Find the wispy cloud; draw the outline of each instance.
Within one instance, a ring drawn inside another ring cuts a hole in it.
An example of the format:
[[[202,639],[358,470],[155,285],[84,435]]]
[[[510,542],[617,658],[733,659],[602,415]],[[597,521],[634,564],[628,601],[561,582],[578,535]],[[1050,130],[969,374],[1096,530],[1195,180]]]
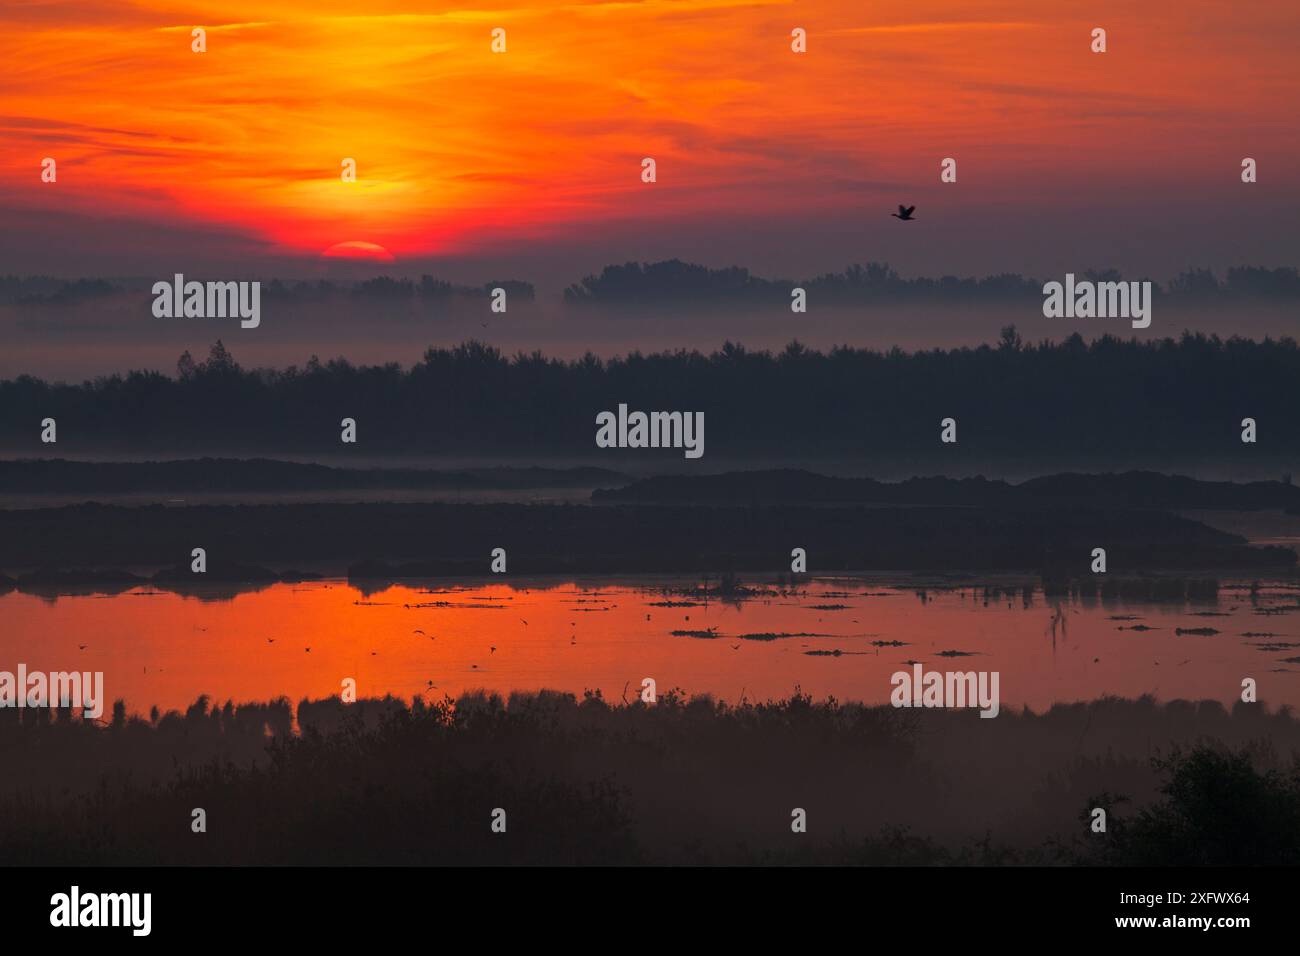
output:
[[[1044,24],[1035,22],[1021,21],[973,21],[922,22],[848,27],[824,31],[825,35],[832,36],[872,34],[978,31],[1026,30],[1030,29],[1043,28]]]

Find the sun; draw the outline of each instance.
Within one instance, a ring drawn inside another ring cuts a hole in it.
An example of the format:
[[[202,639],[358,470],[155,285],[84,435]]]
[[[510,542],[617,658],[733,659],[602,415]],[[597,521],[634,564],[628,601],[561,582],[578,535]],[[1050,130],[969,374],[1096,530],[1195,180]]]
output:
[[[320,255],[324,258],[335,258],[365,260],[388,262],[395,262],[395,256],[381,245],[367,241],[351,240],[337,243],[324,250]]]

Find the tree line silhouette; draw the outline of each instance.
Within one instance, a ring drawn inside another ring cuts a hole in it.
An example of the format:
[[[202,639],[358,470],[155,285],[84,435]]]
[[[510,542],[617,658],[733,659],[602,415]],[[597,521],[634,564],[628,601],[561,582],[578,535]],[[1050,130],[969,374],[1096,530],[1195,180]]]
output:
[[[357,281],[337,281],[329,280],[297,281],[274,278],[263,281],[261,295],[267,301],[312,303],[338,298],[377,302],[409,300],[439,302],[457,297],[486,299],[494,288],[504,288],[511,300],[533,301],[536,291],[531,283],[513,279],[492,280],[481,285],[456,284],[424,273],[418,280],[384,275]],[[170,282],[170,276],[123,279],[83,278],[67,280],[46,276],[11,276],[0,276],[0,303],[19,305],[69,305],[123,293],[146,293],[159,278]],[[200,278],[187,274],[187,280]]]
[[[617,469],[635,455],[683,469],[681,450],[596,451],[595,414],[627,402],[630,409],[704,411],[707,423],[705,464],[720,454],[790,457],[943,451],[957,461],[962,453],[1136,455],[1134,462],[1172,453],[1207,458],[1300,452],[1300,416],[1294,415],[1300,356],[1294,338],[1252,340],[1184,333],[1181,338],[1139,341],[1106,335],[1088,344],[1077,333],[1060,342],[1028,343],[1009,325],[996,345],[910,352],[837,347],[821,353],[793,340],[780,352],[752,351],[730,341],[708,355],[694,350],[561,360],[536,351],[511,355],[477,341],[430,349],[408,370],[395,363],[367,366],[313,357],[302,367],[244,369],[220,340],[202,362],[185,352],[173,377],[154,371],[130,371],[76,384],[49,383],[27,375],[0,382],[0,446],[46,458],[101,447],[120,454],[134,451],[341,452],[415,454],[479,452],[502,457],[598,456]],[[958,444],[939,445],[940,419],[958,420]],[[58,422],[58,445],[41,444],[41,422],[48,417]],[[358,444],[340,444],[341,419],[358,422]],[[1257,419],[1259,444],[1241,443],[1241,420]]]
[[[836,304],[861,304],[885,301],[1000,301],[1008,299],[1042,298],[1043,280],[1009,272],[981,277],[902,277],[886,263],[852,264],[839,273],[827,273],[801,280],[761,278],[738,266],[715,269],[674,259],[667,261],[606,266],[599,275],[589,275],[564,291],[564,300],[571,304],[654,304],[670,302],[733,300],[739,302],[788,301],[793,288],[802,287],[813,302]],[[1300,299],[1300,275],[1295,268],[1230,267],[1222,281],[1209,269],[1190,269],[1167,283],[1152,282],[1153,295],[1158,299],[1213,302],[1237,299]],[[1089,270],[1081,272],[1077,278],[1098,282],[1125,280],[1117,269]]]
[[[675,259],[656,262],[613,264],[566,287],[561,298],[569,305],[651,306],[664,303],[788,303],[792,289],[802,287],[815,302],[846,305],[888,301],[999,301],[1042,297],[1043,280],[1014,273],[969,277],[902,277],[886,263],[849,264],[844,270],[798,279],[758,277],[742,266],[714,268]],[[532,283],[516,279],[493,280],[479,285],[456,284],[424,273],[418,280],[384,275],[357,281],[333,280],[294,281],[275,278],[263,281],[262,295],[268,301],[309,303],[341,298],[373,303],[398,302],[437,303],[456,298],[483,298],[495,287],[505,288],[511,301],[534,301],[537,291]],[[1153,294],[1158,300],[1213,303],[1242,300],[1292,300],[1300,298],[1300,275],[1295,267],[1273,268],[1245,266],[1228,268],[1222,280],[1211,270],[1193,267],[1166,283],[1152,282]],[[147,292],[159,277],[126,279],[86,278],[67,280],[46,276],[9,276],[0,276],[0,304],[33,305],[67,305],[127,292]],[[1080,280],[1121,281],[1125,278],[1114,268],[1079,272]]]

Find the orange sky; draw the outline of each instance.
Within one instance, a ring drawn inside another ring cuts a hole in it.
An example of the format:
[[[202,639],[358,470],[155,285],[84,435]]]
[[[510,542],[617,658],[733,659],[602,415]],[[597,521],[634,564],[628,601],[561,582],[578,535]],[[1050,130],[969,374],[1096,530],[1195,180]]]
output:
[[[1298,7],[1285,4],[1156,0],[1108,3],[812,0],[794,3],[730,0],[559,3],[540,0],[473,6],[367,0],[46,3],[6,0],[0,14],[0,212],[97,218],[196,227],[231,235],[268,254],[314,257],[337,243],[373,243],[402,258],[491,251],[505,241],[547,243],[645,228],[689,231],[689,222],[753,216],[816,218],[820,210],[890,210],[899,199],[977,206],[1061,204],[1101,190],[1115,203],[1169,201],[1235,187],[1241,156],[1257,154],[1272,202],[1295,200]],[[959,158],[959,183],[940,194],[938,163],[945,155]],[[41,184],[39,163],[47,155],[58,160],[58,184]],[[1105,56],[1088,51],[1093,26],[1109,30]],[[640,159],[656,158],[659,182],[640,183]],[[190,29],[207,28],[207,53],[190,52]],[[357,159],[359,182],[340,182],[342,158]],[[790,52],[793,27],[808,30],[808,53]],[[508,52],[490,52],[492,28],[507,29]],[[31,241],[57,243],[57,231]]]

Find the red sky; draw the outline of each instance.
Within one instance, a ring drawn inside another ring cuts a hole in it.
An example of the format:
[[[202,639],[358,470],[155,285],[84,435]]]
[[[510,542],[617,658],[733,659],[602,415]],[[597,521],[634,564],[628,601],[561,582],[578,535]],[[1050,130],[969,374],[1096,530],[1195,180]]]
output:
[[[840,268],[850,261],[885,259],[909,273],[1047,272],[1112,266],[1164,276],[1191,265],[1296,264],[1300,8],[1283,3],[1162,0],[1099,3],[812,0],[790,3],[711,0],[436,5],[388,0],[216,2],[8,2],[0,10],[0,250],[9,271],[66,274],[153,274],[236,262],[265,274],[317,269],[322,252],[341,243],[397,265],[520,275],[560,270],[566,282],[602,262],[674,256],[783,274]],[[899,201],[918,205],[918,223],[904,227],[887,216]],[[1247,155],[1259,161],[1259,183],[1240,183],[1240,162]],[[939,183],[940,160],[957,158],[958,182]],[[1092,28],[1107,29],[1107,53],[1090,52]],[[207,52],[191,52],[192,27],[207,29]],[[642,158],[656,159],[658,182],[641,183]],[[57,160],[58,182],[40,182],[44,157]],[[790,50],[795,27],[807,30],[807,53]],[[356,159],[357,182],[340,181],[340,163]],[[506,30],[506,53],[491,52],[491,31]]]

